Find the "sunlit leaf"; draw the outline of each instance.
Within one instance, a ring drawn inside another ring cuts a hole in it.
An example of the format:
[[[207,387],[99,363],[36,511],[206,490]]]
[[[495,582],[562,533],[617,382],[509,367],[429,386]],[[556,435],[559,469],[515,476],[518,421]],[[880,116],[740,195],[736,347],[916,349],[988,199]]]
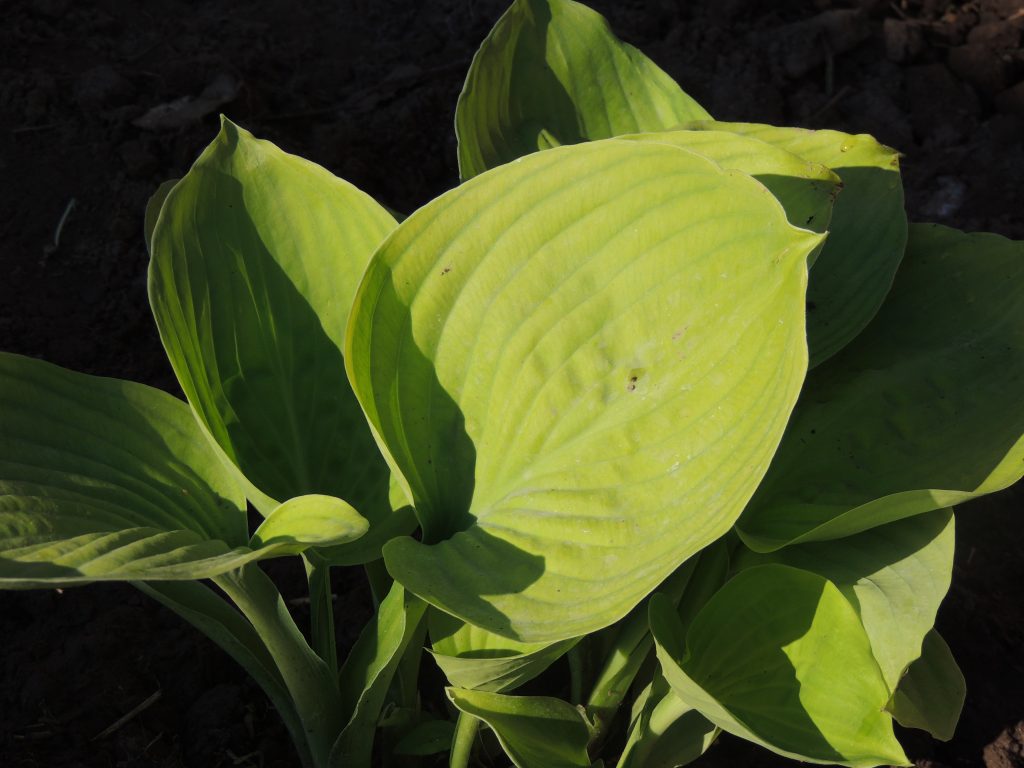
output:
[[[355,288],[372,253],[396,222],[368,196],[314,164],[289,154],[224,120],[220,134],[166,197],[153,233],[149,291],[162,341],[184,391],[208,433],[253,486],[249,495],[265,515],[280,501],[307,494],[322,494],[344,499],[375,526],[389,523],[388,474],[345,376],[342,347],[345,323]],[[379,557],[377,549],[359,559]]]
[[[334,497],[313,494],[293,498],[280,505],[269,515],[252,536],[251,547],[277,548],[281,553],[298,554],[310,547],[319,547],[339,545],[358,538],[366,532],[369,523],[347,503]]]
[[[703,130],[676,130],[620,136],[622,140],[659,142],[696,152],[714,161],[724,168],[739,170],[752,176],[764,185],[781,203],[791,224],[817,232],[827,232],[832,215],[833,204],[840,190],[840,179],[824,165],[801,158],[776,146],[742,134],[725,131]],[[817,250],[809,261],[812,265],[817,256]]]
[[[585,634],[620,619],[682,562],[728,530],[762,476],[799,390],[806,363],[803,319],[806,259],[822,237],[790,226],[778,201],[753,179],[671,146],[612,140],[549,150],[488,173],[440,197],[404,221],[373,258],[355,301],[346,356],[354,388],[423,525],[425,540],[395,539],[383,549],[391,575],[428,602],[485,630],[527,642],[552,642]]]
[[[758,555],[748,552],[738,562],[739,569],[766,562],[777,562],[817,573],[834,583],[858,611],[889,689],[894,690],[910,663],[921,655],[922,643],[934,625],[938,609],[950,586],[954,551],[954,522],[952,510],[944,509],[896,522],[839,540],[791,546],[767,555]]]
[[[722,729],[789,757],[813,762],[860,767],[909,764],[893,734],[891,719],[884,709],[890,695],[855,609],[831,582],[813,573],[775,564],[746,569],[729,581],[709,602],[685,631],[668,600],[652,600],[651,624],[663,673],[677,696]]]

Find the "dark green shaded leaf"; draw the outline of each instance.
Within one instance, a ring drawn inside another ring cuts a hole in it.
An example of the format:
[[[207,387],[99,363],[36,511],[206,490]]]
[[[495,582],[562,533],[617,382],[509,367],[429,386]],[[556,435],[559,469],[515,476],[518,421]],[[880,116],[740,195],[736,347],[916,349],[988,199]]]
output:
[[[953,738],[966,696],[966,682],[947,644],[936,631],[932,630],[925,638],[921,657],[911,665],[906,675],[901,681],[888,707],[897,721],[905,727],[923,729],[939,740],[948,741]]]
[[[1008,487],[1024,474],[1024,244],[989,234],[967,234],[936,225],[914,225],[905,260],[887,301],[870,326],[840,355],[811,372],[769,472],[738,524],[739,534],[753,550],[768,551],[793,543],[840,538],[906,517],[946,507]]]

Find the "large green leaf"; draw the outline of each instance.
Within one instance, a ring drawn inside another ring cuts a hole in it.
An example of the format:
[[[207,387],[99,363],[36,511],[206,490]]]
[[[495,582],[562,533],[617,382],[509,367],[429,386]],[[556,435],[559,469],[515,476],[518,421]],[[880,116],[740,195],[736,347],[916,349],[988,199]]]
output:
[[[966,234],[936,225],[914,225],[907,254],[889,298],[871,325],[839,356],[811,372],[771,469],[737,527],[746,544],[756,550],[767,551],[795,542],[840,538],[895,520],[955,504],[1008,487],[1024,475],[1024,253],[1024,244],[989,234]]]
[[[714,161],[724,168],[738,170],[752,176],[764,185],[781,203],[791,224],[817,232],[827,232],[832,215],[832,207],[841,187],[839,177],[823,165],[802,158],[776,146],[752,137],[727,131],[701,130],[675,130],[619,136],[623,140],[660,142],[695,152]],[[811,265],[817,256],[812,254]]]
[[[459,166],[463,180],[537,150],[630,133],[667,129],[687,121],[710,119],[709,114],[639,50],[618,40],[600,14],[573,0],[515,0],[486,38],[474,58],[456,108]]]
[[[580,711],[566,702],[549,697],[513,696],[489,692],[448,688],[447,693],[450,700],[461,712],[480,719],[493,729],[502,747],[517,768],[590,768],[591,762],[587,754],[589,729]]]
[[[888,706],[889,711],[902,726],[927,730],[933,737],[946,741],[953,738],[966,695],[966,682],[947,644],[936,631],[932,630],[925,637],[921,657],[912,664],[896,690]]]
[[[205,429],[254,487],[249,494],[266,515],[276,502],[307,494],[323,494],[345,499],[376,527],[389,521],[388,474],[345,376],[342,350],[344,327],[354,290],[372,253],[396,222],[370,197],[317,166],[256,138],[224,119],[220,133],[187,173],[166,195],[151,237],[150,299],[164,345],[182,387]],[[374,559],[379,550],[356,559]]]
[[[741,571],[708,602],[685,632],[669,600],[652,600],[651,624],[663,673],[677,696],[721,728],[786,756],[806,761],[859,767],[909,764],[893,734],[891,719],[884,709],[890,695],[855,609],[832,583],[817,574],[773,563]]]
[[[455,687],[496,692],[510,691],[534,678],[575,646],[580,638],[573,638],[552,643],[523,643],[487,631],[432,608],[427,616],[432,646],[431,654],[449,682]]]
[[[0,352],[0,587],[31,587],[81,583],[96,580],[162,580],[206,578],[267,554],[248,549],[244,495],[233,474],[208,445],[185,402],[146,386],[76,373],[30,358]]]
[[[404,221],[374,257],[354,301],[346,358],[353,386],[393,468],[405,484],[424,529],[424,544],[407,538],[391,540],[383,550],[390,573],[425,600],[485,630],[527,642],[552,642],[588,633],[620,619],[683,561],[726,532],[760,480],[796,398],[806,365],[803,317],[806,259],[822,237],[790,226],[779,203],[749,176],[722,169],[698,155],[664,145],[611,140],[549,150],[494,170],[440,197]]]
[[[738,569],[772,561],[818,573],[835,584],[857,610],[889,689],[894,690],[909,665],[921,655],[924,638],[934,625],[938,609],[951,584],[954,548],[954,520],[952,510],[944,509],[875,528],[840,540],[791,546],[767,555],[752,554],[748,549],[738,560]]]
[[[830,130],[814,131],[754,124],[706,122],[686,126],[692,128],[736,132],[774,145],[813,162],[820,163],[834,170],[842,180],[843,189],[836,202],[830,228],[831,232],[812,274],[807,293],[808,309],[807,326],[811,368],[833,355],[853,340],[877,312],[889,290],[903,254],[907,238],[907,221],[903,206],[903,191],[896,151],[880,144],[869,135],[852,135]]]

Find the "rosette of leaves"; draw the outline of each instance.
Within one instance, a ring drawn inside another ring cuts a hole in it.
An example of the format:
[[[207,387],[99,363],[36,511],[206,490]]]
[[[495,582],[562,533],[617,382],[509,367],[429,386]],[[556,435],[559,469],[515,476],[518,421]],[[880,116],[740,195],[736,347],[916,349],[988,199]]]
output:
[[[0,585],[9,588],[65,586],[110,579],[130,580],[207,633],[256,677],[285,719],[307,766],[434,765],[483,765],[499,749],[519,768],[670,767],[696,760],[723,730],[798,760],[854,766],[906,764],[892,720],[950,738],[963,700],[963,679],[933,624],[951,576],[955,504],[1007,487],[1024,475],[1024,246],[1004,238],[906,222],[896,153],[863,135],[717,122],[651,61],[616,38],[600,15],[571,0],[515,0],[476,54],[455,114],[463,183],[401,221],[358,189],[228,122],[186,176],[160,188],[146,214],[150,298],[160,336],[187,401],[138,385],[74,373],[16,355],[0,355]],[[339,665],[329,587],[333,565],[365,565],[378,610]],[[306,637],[257,561],[301,556],[309,577],[312,623]],[[450,685],[442,692],[418,688],[423,658],[433,658]],[[248,505],[265,518],[250,528]]]

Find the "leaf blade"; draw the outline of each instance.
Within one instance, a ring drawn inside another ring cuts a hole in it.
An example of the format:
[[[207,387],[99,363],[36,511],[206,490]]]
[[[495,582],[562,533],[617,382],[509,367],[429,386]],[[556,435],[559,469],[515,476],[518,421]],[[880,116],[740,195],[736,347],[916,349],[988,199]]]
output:
[[[845,352],[812,372],[768,474],[736,528],[746,544],[757,551],[770,551],[792,543],[840,538],[907,517],[946,507],[1008,487],[1024,475],[1024,402],[1019,397],[1019,383],[1024,367],[1024,244],[993,235],[967,234],[936,225],[914,225],[907,254],[890,297],[875,320]]]
[[[505,752],[518,768],[590,768],[591,764],[586,748],[589,737],[588,727],[580,712],[568,703],[554,698],[534,696],[515,696],[481,691],[447,688],[446,692],[450,701],[464,714],[478,718],[488,724],[494,731]]]
[[[375,525],[389,519],[388,475],[346,379],[341,351],[345,323],[355,287],[372,252],[394,225],[394,219],[368,196],[314,164],[284,152],[223,119],[220,133],[187,173],[167,194],[153,232],[149,280],[150,301],[163,343],[181,386],[207,432],[252,486],[250,496],[265,515],[280,501],[309,493],[345,498]]]
[[[888,293],[905,248],[908,228],[898,163],[899,154],[865,134],[852,135],[830,130],[813,131],[754,124],[709,122],[689,125],[690,128],[733,131],[766,142],[833,169],[843,181],[843,190],[836,200],[828,238],[808,285],[808,337],[811,369],[827,360],[854,339],[874,317]]]
[[[936,631],[932,631],[925,637],[921,657],[914,662],[901,682],[887,708],[903,727],[924,729],[937,739],[948,741],[953,738],[966,696],[966,682],[947,644]]]
[[[890,719],[883,711],[888,691],[855,611],[833,584],[814,574],[785,566],[766,565],[740,572],[703,608],[685,634],[669,602],[652,600],[651,621],[663,673],[677,695],[723,729],[782,755],[812,762],[854,766],[909,765],[893,734]]]
[[[369,523],[347,503],[335,497],[317,494],[310,494],[292,498],[277,507],[264,521],[253,535],[250,544],[255,548],[272,548],[283,554],[300,554],[308,548],[337,546],[357,539],[366,533]]]
[[[17,588],[80,583],[97,580],[190,579],[212,576],[260,557],[246,547],[245,495],[231,473],[206,444],[186,404],[162,392],[142,385],[76,373],[44,362],[6,353],[0,354],[0,584]]]
[[[741,569],[768,562],[782,563],[818,574],[835,584],[857,610],[889,689],[895,691],[909,664],[921,655],[922,645],[934,625],[939,607],[951,584],[953,565],[955,523],[952,510],[944,509],[888,524],[839,540],[795,545],[767,555],[755,555],[748,551],[736,567]]]
[[[433,605],[489,631],[528,642],[552,642],[578,636],[620,619],[687,557],[724,533],[760,477],[802,380],[805,358],[802,318],[807,255],[822,238],[789,225],[781,207],[765,188],[748,177],[672,147],[610,140],[548,150],[470,181],[410,216],[378,251],[356,296],[346,356],[352,383],[390,465],[416,507],[427,544],[396,538],[383,548],[391,574]],[[722,461],[740,469],[721,494],[702,484]],[[688,527],[677,526],[680,496],[686,499]],[[618,489],[608,483],[609,472],[634,481]],[[607,567],[592,576],[595,556]],[[701,429],[688,429],[711,412]]]
[[[638,50],[618,40],[600,14],[573,0],[516,0],[495,25],[475,55],[455,111],[460,173],[462,180],[535,151],[582,141],[610,138],[619,134],[666,129],[687,121],[710,119],[709,115],[666,74]]]

